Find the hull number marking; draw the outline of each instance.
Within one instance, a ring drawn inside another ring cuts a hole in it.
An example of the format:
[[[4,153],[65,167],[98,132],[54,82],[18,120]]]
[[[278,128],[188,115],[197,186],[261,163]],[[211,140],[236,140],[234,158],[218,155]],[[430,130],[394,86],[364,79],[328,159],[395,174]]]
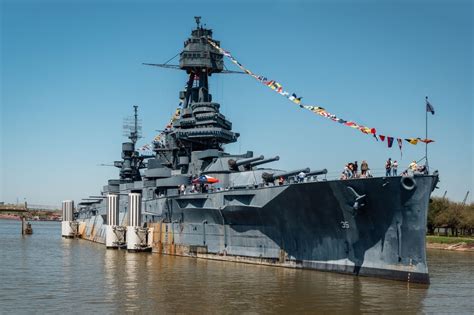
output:
[[[349,229],[349,225],[348,221],[342,221],[340,222],[341,224],[342,229]]]

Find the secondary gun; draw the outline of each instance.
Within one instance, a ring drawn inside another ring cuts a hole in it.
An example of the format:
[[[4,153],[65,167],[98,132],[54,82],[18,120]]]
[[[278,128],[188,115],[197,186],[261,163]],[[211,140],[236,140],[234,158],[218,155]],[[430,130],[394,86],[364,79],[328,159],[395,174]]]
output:
[[[279,174],[268,173],[264,172],[262,175],[262,179],[267,183],[273,182],[276,179],[280,177],[286,178],[299,174],[300,172],[309,173],[310,173],[310,168],[303,168],[305,169],[300,169],[292,171],[286,172]]]
[[[279,156],[274,156],[276,157],[260,160],[261,161],[251,162],[249,165],[250,167],[254,167],[259,165],[279,160]]]
[[[264,159],[264,157],[263,155],[259,155],[261,156],[249,158],[237,160],[238,161],[231,159],[228,161],[229,167],[231,170],[238,171],[238,167],[241,166],[243,166],[247,168],[250,163]]]
[[[312,176],[323,175],[327,174],[327,169],[321,169],[323,170],[318,170],[312,171],[306,174],[306,176]]]

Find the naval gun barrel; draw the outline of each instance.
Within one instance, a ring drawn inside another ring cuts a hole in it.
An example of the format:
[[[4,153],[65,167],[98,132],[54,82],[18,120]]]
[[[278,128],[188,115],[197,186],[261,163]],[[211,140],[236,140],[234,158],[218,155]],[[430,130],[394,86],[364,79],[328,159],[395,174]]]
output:
[[[327,169],[321,169],[323,170],[318,170],[312,171],[307,173],[306,176],[312,176],[323,175],[327,174]]]
[[[264,156],[263,155],[259,155],[261,156],[249,158],[237,160],[235,163],[235,165],[236,167],[249,164],[256,161],[263,160],[264,158]]]
[[[300,173],[300,172],[309,173],[310,173],[310,168],[303,168],[305,169],[300,169],[282,173],[280,174],[273,174],[264,172],[262,175],[263,180],[267,182],[271,182],[280,177],[287,178],[290,176],[296,175]]]
[[[278,161],[279,160],[279,156],[274,156],[276,157],[260,160],[261,161],[252,162],[250,163],[250,167],[252,167],[263,164],[275,161]]]

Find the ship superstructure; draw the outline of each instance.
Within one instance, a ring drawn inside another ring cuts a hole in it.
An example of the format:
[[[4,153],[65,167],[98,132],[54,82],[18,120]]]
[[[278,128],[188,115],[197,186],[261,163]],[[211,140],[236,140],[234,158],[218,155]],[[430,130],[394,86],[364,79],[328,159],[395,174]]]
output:
[[[326,169],[312,170],[303,166],[291,171],[278,170],[267,167],[268,163],[278,160],[279,156],[267,158],[248,152],[244,154],[228,154],[223,145],[237,141],[239,134],[233,131],[231,122],[220,112],[220,104],[212,100],[208,82],[210,76],[225,72],[222,54],[208,43],[212,36],[212,30],[202,27],[197,19],[197,26],[185,42],[178,68],[186,72],[187,82],[185,89],[179,93],[182,105],[172,123],[163,132],[159,141],[155,141],[152,156],[141,156],[135,148],[137,129],[129,134],[131,142],[122,143],[122,160],[114,164],[120,168],[119,178],[109,180],[99,196],[93,196],[77,204],[74,221],[78,223],[76,234],[83,238],[106,244],[110,248],[126,248],[130,251],[151,250],[158,253],[264,264],[287,267],[315,269],[425,283],[429,282],[425,250],[425,238],[428,201],[438,179],[437,175],[418,174],[408,177],[383,177],[343,180],[325,180]]]

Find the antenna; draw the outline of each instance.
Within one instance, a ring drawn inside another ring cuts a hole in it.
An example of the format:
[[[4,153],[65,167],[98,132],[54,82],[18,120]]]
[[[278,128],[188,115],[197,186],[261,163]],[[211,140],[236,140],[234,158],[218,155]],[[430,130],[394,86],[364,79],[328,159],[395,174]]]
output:
[[[133,136],[136,137],[138,136],[138,121],[137,112],[138,106],[136,105],[132,106],[134,107],[134,129]],[[136,141],[137,140],[133,141],[136,142]]]
[[[124,136],[129,138],[134,144],[136,143],[138,139],[142,138],[142,132],[141,119],[138,119],[138,106],[134,105],[134,114],[135,115],[124,118],[123,125],[123,134]]]
[[[200,23],[201,16],[196,16],[194,17],[197,25],[197,29],[198,27],[199,29]]]

